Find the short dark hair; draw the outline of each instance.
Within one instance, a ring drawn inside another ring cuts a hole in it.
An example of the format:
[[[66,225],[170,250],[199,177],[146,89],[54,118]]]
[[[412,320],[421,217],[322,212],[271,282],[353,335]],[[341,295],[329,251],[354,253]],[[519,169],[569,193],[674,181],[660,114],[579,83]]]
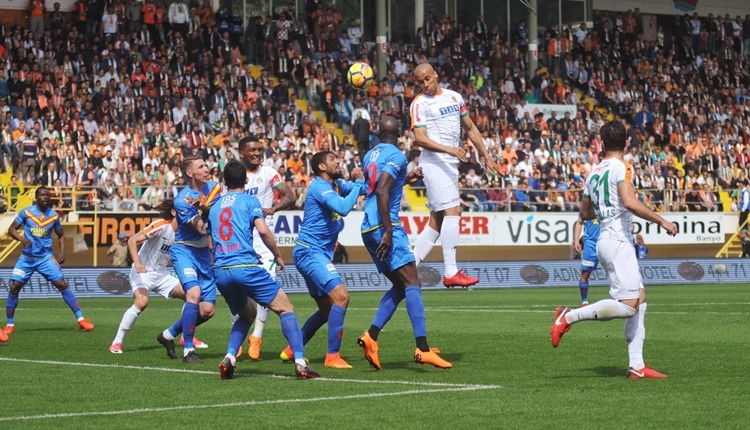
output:
[[[621,121],[611,121],[606,123],[601,127],[600,131],[602,138],[605,151],[624,151],[626,144],[626,132],[625,127]]]
[[[174,199],[170,198],[164,200],[158,205],[154,208],[159,212],[159,217],[166,220],[172,220],[174,217],[172,211],[174,207]]]
[[[244,188],[247,178],[246,168],[242,163],[236,160],[232,160],[224,167],[224,181],[227,189],[235,189]]]
[[[184,174],[188,168],[195,161],[200,160],[203,158],[199,155],[191,155],[184,158],[183,159],[181,165],[181,170],[182,170]]]
[[[45,186],[41,186],[37,188],[35,192],[35,198],[38,197],[39,197],[40,192],[44,191],[45,190],[49,192],[49,189]]]
[[[328,154],[334,154],[330,151],[321,151],[314,154],[311,163],[311,168],[315,176],[320,176],[321,172],[319,166],[321,164],[325,164]]]
[[[243,151],[244,147],[248,144],[252,142],[259,142],[259,140],[257,136],[253,134],[246,136],[239,140],[238,147],[238,151],[241,152]]]

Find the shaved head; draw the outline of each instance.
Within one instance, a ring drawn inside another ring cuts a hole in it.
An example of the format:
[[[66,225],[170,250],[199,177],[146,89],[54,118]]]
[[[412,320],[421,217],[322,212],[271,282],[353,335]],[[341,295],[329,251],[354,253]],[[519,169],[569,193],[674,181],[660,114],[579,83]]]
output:
[[[430,73],[434,72],[434,70],[431,64],[424,62],[426,63],[421,63],[417,65],[413,71],[414,75],[420,75],[426,73]]]
[[[397,143],[399,135],[399,124],[397,119],[391,116],[386,115],[381,118],[379,126],[379,136],[381,141],[393,144]]]
[[[438,76],[433,67],[428,63],[421,63],[416,66],[413,72],[414,83],[420,88],[423,94],[430,96],[436,95],[439,91],[438,80]]]

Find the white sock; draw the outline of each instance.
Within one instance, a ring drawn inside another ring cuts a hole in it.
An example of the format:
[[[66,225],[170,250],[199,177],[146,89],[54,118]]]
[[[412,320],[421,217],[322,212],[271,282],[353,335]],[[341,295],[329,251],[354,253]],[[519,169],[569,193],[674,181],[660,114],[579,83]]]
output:
[[[259,338],[262,338],[266,321],[267,321],[269,313],[269,309],[257,303],[257,317],[256,315],[254,330],[252,336]]]
[[[239,319],[239,315],[233,314],[231,314],[231,325],[235,325],[233,324]]]
[[[582,308],[572,310],[566,314],[566,321],[571,324],[581,321],[590,320],[606,321],[617,318],[629,318],[636,314],[636,310],[616,300],[610,299],[606,299]]]
[[[229,358],[232,365],[233,366],[237,365],[236,364],[236,359],[235,355],[230,354],[226,354],[225,358]]]
[[[440,233],[436,231],[431,227],[428,224],[418,236],[415,242],[413,253],[416,260],[417,267],[429,254],[432,250],[437,240],[440,236]]]
[[[194,351],[194,348],[184,348],[183,355],[185,358],[189,353]]]
[[[647,308],[646,302],[640,304],[637,313],[632,317],[626,320],[624,329],[625,331],[625,337],[628,344],[629,362],[629,366],[637,370],[642,369],[645,365],[643,358],[643,347],[645,339],[645,315]]]
[[[458,271],[456,261],[456,251],[459,241],[459,226],[460,216],[445,216],[442,223],[440,235],[442,244],[445,269],[444,274],[447,277],[453,277]]]
[[[170,330],[166,329],[162,332],[163,337],[167,340],[173,340],[176,338],[168,331]]]
[[[305,366],[307,365],[307,363],[304,358],[300,358],[302,359],[295,359],[295,364],[299,364]]]
[[[118,331],[114,340],[113,343],[122,343],[125,337],[135,324],[141,312],[134,304],[124,313],[123,317],[119,326]]]

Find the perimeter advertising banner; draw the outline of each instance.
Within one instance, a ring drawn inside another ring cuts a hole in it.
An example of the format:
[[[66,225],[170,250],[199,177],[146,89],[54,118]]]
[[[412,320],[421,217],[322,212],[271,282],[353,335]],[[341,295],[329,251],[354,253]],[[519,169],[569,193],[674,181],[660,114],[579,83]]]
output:
[[[483,213],[467,213],[460,219],[460,246],[552,246],[569,245],[572,241],[573,228],[577,218],[577,213]],[[633,224],[633,233],[643,235],[646,245],[663,244],[698,244],[723,243],[725,239],[724,213],[672,213],[662,215],[668,220],[677,224],[679,233],[676,237],[668,237],[658,225],[636,218]],[[106,246],[114,243],[120,231],[130,235],[140,230],[158,217],[155,213],[120,213],[116,214],[103,214],[99,216],[100,245]],[[276,213],[272,227],[279,247],[293,247],[302,224],[303,211]],[[363,246],[359,229],[363,219],[363,212],[353,212],[346,217],[344,230],[339,234],[339,242],[346,246]],[[425,213],[401,213],[401,222],[412,243],[428,223],[429,215]],[[89,247],[93,244],[93,227],[80,227],[80,231],[84,233]],[[81,214],[80,221],[90,221],[92,217]]]
[[[471,262],[461,263],[467,273],[480,279],[477,288],[562,287],[577,287],[580,274],[580,261],[499,262]],[[659,260],[639,260],[644,285],[719,284],[745,284],[750,273],[750,260],[730,259]],[[128,297],[132,294],[129,282],[129,269],[75,268],[63,268],[68,283],[78,297]],[[383,275],[378,273],[373,264],[337,264],[337,270],[350,291],[380,291],[389,289],[392,285]],[[35,273],[21,294],[26,298],[59,298],[58,290]],[[427,263],[420,264],[419,275],[424,287],[428,289],[442,289],[442,263]],[[288,264],[286,272],[278,274],[278,279],[287,292],[307,292],[304,280],[292,264]],[[606,272],[601,268],[591,274],[590,286],[609,286],[609,279]],[[0,269],[0,294],[7,293],[12,269]]]

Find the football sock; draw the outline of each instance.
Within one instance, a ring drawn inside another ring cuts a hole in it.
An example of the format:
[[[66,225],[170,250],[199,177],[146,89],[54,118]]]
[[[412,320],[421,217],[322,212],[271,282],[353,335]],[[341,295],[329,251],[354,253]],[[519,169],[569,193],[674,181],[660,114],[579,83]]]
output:
[[[122,343],[125,337],[135,324],[141,312],[134,304],[124,314],[120,324],[115,338],[113,343]]]
[[[61,292],[63,298],[65,302],[70,308],[74,313],[78,321],[79,320],[83,319],[83,315],[76,297],[72,290],[69,288],[67,288]]]
[[[302,337],[297,318],[294,312],[286,312],[280,316],[282,331],[294,353],[294,358],[296,363],[300,362],[301,359],[304,364],[304,346],[302,342]]]
[[[193,340],[195,328],[199,317],[199,305],[195,303],[186,302],[183,308],[182,321],[182,327],[185,351],[189,351],[194,349]]]
[[[267,321],[269,314],[269,310],[267,307],[257,304],[257,315],[255,320],[255,324],[252,336],[259,338],[262,338],[266,321]]]
[[[165,339],[169,340],[173,340],[177,336],[182,333],[182,318],[180,318],[171,326],[163,331],[163,335]]]
[[[379,332],[391,318],[395,312],[399,304],[405,297],[404,291],[395,287],[393,287],[384,294],[370,328],[369,333],[373,340],[377,341],[378,334]]]
[[[413,253],[416,260],[416,265],[420,264],[422,260],[426,258],[434,247],[435,243],[440,236],[440,233],[436,231],[431,227],[428,224],[418,236],[415,243]]]
[[[414,286],[410,286],[405,289],[407,312],[411,322],[415,338],[425,338],[424,345],[426,348],[426,327],[424,306],[420,287]],[[429,351],[428,347],[425,351]]]
[[[588,292],[589,282],[587,281],[579,281],[579,286],[581,298],[582,302],[588,302]]]
[[[638,310],[634,316],[626,320],[625,325],[625,337],[628,344],[629,362],[629,366],[637,370],[642,369],[645,365],[643,358],[643,347],[645,339],[645,315],[647,308],[646,302],[640,304]]]
[[[7,297],[6,306],[7,325],[12,326],[14,325],[14,317],[15,309],[17,308],[19,300],[19,296],[13,294],[9,292]]]
[[[332,305],[329,315],[328,322],[328,354],[339,353],[342,340],[344,327],[344,321],[346,313],[346,309],[336,305]]]
[[[309,341],[322,326],[327,322],[320,312],[321,311],[317,311],[308,318],[304,324],[301,329],[302,339],[303,344],[306,345]]]
[[[225,356],[225,358],[228,358],[233,366],[236,365],[236,356],[232,354],[227,353]],[[249,332],[249,328],[248,326],[248,330]]]
[[[456,251],[459,241],[459,226],[460,216],[445,216],[443,219],[440,235],[442,244],[445,269],[444,274],[447,277],[453,277],[458,271],[456,261]]]
[[[233,325],[230,333],[228,346],[226,352],[228,356],[235,357],[239,349],[243,343],[249,331],[251,323],[240,317]]]
[[[637,312],[633,308],[613,299],[606,299],[582,308],[572,310],[565,315],[566,320],[570,325],[580,321],[589,320],[607,321],[612,319],[619,318],[623,319],[632,317]]]

